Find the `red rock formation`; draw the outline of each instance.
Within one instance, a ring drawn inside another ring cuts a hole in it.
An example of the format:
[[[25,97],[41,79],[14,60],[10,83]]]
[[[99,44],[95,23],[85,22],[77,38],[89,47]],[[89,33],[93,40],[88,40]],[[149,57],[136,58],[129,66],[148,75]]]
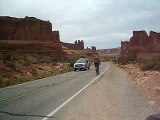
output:
[[[71,50],[84,50],[84,44],[83,40],[77,40],[79,41],[76,40],[74,44],[72,43],[66,43],[62,42],[62,45],[67,48]]]
[[[27,17],[19,19],[18,18],[8,17],[0,17],[0,27],[1,25],[0,32],[0,51],[11,51],[30,52],[49,52],[62,51],[62,49],[59,35],[59,31],[52,31],[52,24],[48,21],[43,21],[39,19],[32,17]]]
[[[98,55],[98,53],[95,46],[93,46],[90,48],[87,47],[85,50],[85,51],[88,57],[89,56],[94,57]]]
[[[148,43],[148,47],[150,51],[154,52],[155,51],[156,52],[160,52],[160,33],[154,32],[155,31],[150,31]]]
[[[148,38],[148,36],[146,32],[144,31],[133,31],[133,35],[130,39],[130,47],[134,46],[138,46],[145,47],[147,46]]]
[[[147,33],[144,31],[133,31],[133,35],[130,39],[129,48],[129,52],[135,53],[139,53],[141,51],[145,51],[143,52],[147,51],[148,37]]]
[[[26,17],[22,19],[15,18],[9,17],[0,17],[0,24],[1,28],[0,33],[0,40],[53,40],[55,36],[54,32],[52,35],[52,24],[48,21],[43,21],[39,19],[32,17]]]
[[[92,46],[92,53],[93,57],[94,55],[98,55],[97,51],[95,46]]]
[[[0,32],[0,40],[12,40],[15,38],[13,36],[16,30],[17,26],[18,22],[19,24],[20,19],[16,18],[8,17],[0,17],[0,27],[1,25]]]
[[[98,54],[104,55],[109,54],[115,54],[120,55],[121,49],[121,47],[117,47],[117,48],[103,49],[99,49],[97,50]],[[129,41],[124,41],[127,42]]]
[[[156,52],[160,53],[160,33],[158,33],[151,31],[150,32],[149,37],[145,31],[133,31],[133,36],[131,37],[129,42],[121,42],[121,54],[132,53],[137,54],[143,52],[151,52],[149,53],[154,52],[152,53]]]
[[[121,54],[125,54],[128,53],[129,47],[129,42],[127,41],[122,42],[121,40]]]

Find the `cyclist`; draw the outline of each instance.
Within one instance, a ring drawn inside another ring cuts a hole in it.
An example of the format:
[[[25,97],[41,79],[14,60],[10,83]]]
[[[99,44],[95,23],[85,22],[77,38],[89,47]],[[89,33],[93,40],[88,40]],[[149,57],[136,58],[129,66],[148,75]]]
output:
[[[95,57],[94,62],[96,72],[97,76],[99,74],[99,70],[100,60],[96,55],[96,59]]]

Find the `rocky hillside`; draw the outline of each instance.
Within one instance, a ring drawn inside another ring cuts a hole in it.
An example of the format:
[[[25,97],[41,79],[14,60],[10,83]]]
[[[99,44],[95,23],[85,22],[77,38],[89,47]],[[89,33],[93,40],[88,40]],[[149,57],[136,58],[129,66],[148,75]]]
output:
[[[140,64],[127,64],[129,65],[124,65],[124,68],[126,72],[128,72],[134,82],[137,86],[143,90],[146,95],[152,102],[153,105],[156,102],[160,102],[160,72],[158,71],[153,70],[145,71],[141,71],[141,69],[139,65]]]
[[[0,87],[3,87],[8,86],[33,80],[45,77],[62,73],[70,71],[73,69],[70,65],[72,61],[68,59],[64,58],[62,59],[48,56],[44,56],[37,54],[28,54],[18,55],[16,54],[12,55],[8,53],[4,53],[6,54],[1,54],[0,59]]]

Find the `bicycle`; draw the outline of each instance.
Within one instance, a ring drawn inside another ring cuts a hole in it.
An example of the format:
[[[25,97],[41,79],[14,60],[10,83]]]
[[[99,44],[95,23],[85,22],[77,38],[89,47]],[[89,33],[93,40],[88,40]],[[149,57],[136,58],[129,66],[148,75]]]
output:
[[[99,66],[95,66],[96,75],[99,75]]]

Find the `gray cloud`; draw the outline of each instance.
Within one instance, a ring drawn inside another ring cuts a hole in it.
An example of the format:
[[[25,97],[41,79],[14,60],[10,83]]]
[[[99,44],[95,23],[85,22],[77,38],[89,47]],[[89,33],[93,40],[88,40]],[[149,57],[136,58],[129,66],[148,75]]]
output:
[[[61,40],[65,42],[72,42],[78,39],[83,39],[86,47],[94,45],[98,48],[107,48],[120,47],[120,40],[127,40],[132,36],[132,31],[137,30],[145,30],[148,32],[151,30],[155,31],[160,32],[159,24],[160,14],[160,0],[140,0],[142,1],[136,0],[102,0],[104,1],[96,0],[83,0],[79,1],[71,0],[65,1],[67,0],[22,0],[0,0],[0,15],[5,16],[7,15],[17,17],[34,16],[41,19],[45,20],[49,20],[53,26],[53,30],[59,30],[60,32]]]

